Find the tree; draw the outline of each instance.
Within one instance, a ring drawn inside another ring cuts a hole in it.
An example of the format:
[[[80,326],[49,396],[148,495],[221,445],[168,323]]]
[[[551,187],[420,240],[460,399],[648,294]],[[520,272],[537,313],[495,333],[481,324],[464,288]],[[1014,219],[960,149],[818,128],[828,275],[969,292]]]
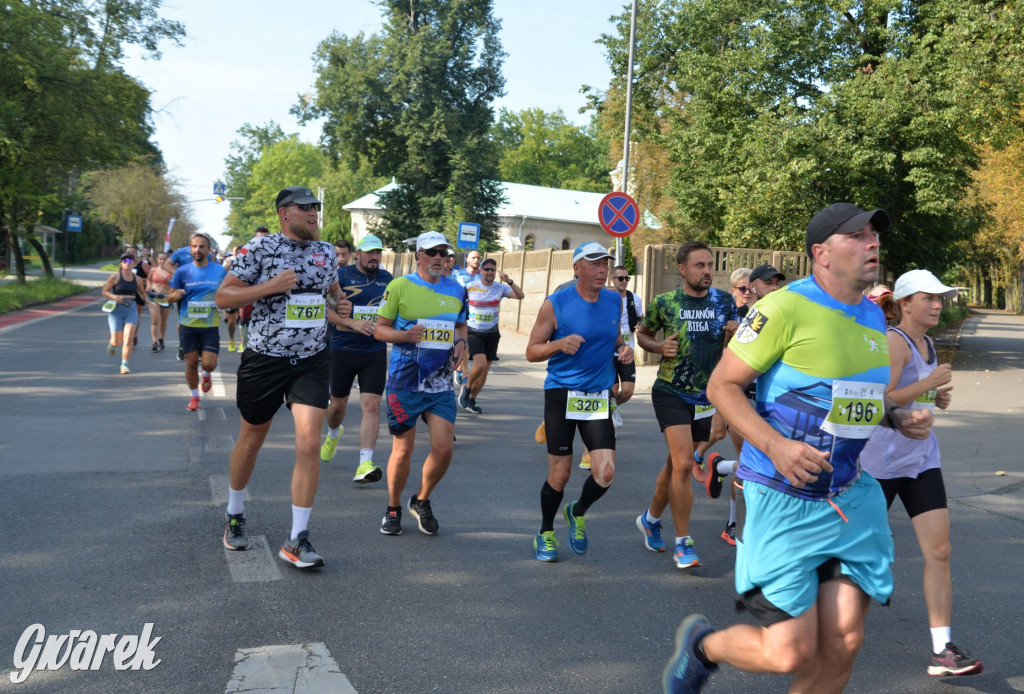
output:
[[[432,227],[453,236],[457,220],[481,223],[481,236],[485,243],[496,240],[498,224],[496,211],[503,198],[498,179],[496,146],[488,135],[493,119],[492,101],[503,94],[504,81],[499,67],[503,54],[498,36],[499,22],[492,17],[492,0],[378,0],[385,17],[381,34],[348,37],[334,33],[319,46],[314,56],[317,71],[316,94],[292,109],[304,122],[324,118],[322,143],[333,161],[347,161],[350,171],[357,171],[363,156],[373,176],[397,179],[400,185],[380,197],[385,211],[379,232],[390,247],[401,248],[401,240]]]
[[[162,242],[171,218],[175,219],[175,227],[179,233],[187,237],[196,226],[190,217],[185,196],[180,193],[177,182],[143,162],[134,162],[125,166],[90,173],[85,178],[87,199],[91,204],[96,217],[115,226],[121,234],[123,245],[137,245],[145,247],[162,247]]]
[[[265,149],[285,139],[284,131],[273,120],[264,125],[255,127],[246,122],[238,131],[241,139],[231,142],[232,151],[225,160],[225,184],[229,197],[242,198],[232,202],[227,220],[227,235],[231,237],[231,245],[237,245],[245,242],[252,238],[255,228],[260,225],[257,220],[263,217],[266,210],[250,203],[253,198],[251,183],[252,171]],[[262,201],[265,207],[267,201]]]
[[[989,210],[989,221],[969,243],[963,244],[964,261],[962,275],[972,288],[975,300],[989,306],[997,304],[993,294],[1002,291],[1005,308],[1018,313],[1024,310],[1022,279],[1024,272],[1024,202],[1020,195],[1020,183],[1024,169],[1024,138],[1020,138],[1002,150],[987,148],[983,151],[983,162],[976,175],[978,200]]]
[[[159,0],[130,0],[114,3],[88,3],[72,0],[39,1],[27,0],[0,5],[0,155],[0,228],[5,229],[9,250],[13,253],[19,281],[25,276],[18,240],[26,234],[31,242],[31,228],[43,221],[56,224],[76,193],[78,172],[122,163],[136,156],[158,154],[151,142],[149,91],[120,68],[125,44],[138,44],[156,58],[158,42],[165,39],[176,41],[185,33],[179,24],[158,19]]]
[[[1021,128],[1022,60],[1021,18],[1017,3],[973,0],[890,1],[866,0],[853,5],[826,0],[691,0],[687,2],[651,1],[643,3],[648,20],[639,24],[638,66],[634,91],[641,113],[662,117],[667,127],[639,132],[667,149],[673,165],[667,191],[675,206],[667,221],[687,235],[726,245],[801,249],[805,222],[825,205],[842,200],[889,210],[895,223],[883,242],[883,261],[895,272],[922,266],[940,273],[958,259],[958,242],[977,233],[986,216],[970,192],[982,144],[1001,146]],[[629,17],[621,16],[618,35],[603,37],[616,78],[610,91],[622,92]]]

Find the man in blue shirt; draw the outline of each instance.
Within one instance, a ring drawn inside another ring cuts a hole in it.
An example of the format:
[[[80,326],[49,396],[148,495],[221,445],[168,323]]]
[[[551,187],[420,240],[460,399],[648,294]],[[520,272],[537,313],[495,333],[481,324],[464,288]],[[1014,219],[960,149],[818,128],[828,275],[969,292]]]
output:
[[[337,271],[340,288],[353,305],[351,316],[334,329],[330,343],[331,351],[330,403],[327,410],[328,433],[321,447],[321,461],[328,462],[334,457],[338,440],[343,432],[343,422],[354,379],[358,376],[362,417],[359,433],[359,462],[353,481],[361,483],[371,483],[382,479],[382,469],[373,463],[373,455],[380,428],[379,408],[387,376],[387,344],[374,338],[377,315],[387,285],[393,278],[390,272],[380,269],[383,244],[377,236],[367,235],[358,243],[355,254],[355,264],[339,266]]]

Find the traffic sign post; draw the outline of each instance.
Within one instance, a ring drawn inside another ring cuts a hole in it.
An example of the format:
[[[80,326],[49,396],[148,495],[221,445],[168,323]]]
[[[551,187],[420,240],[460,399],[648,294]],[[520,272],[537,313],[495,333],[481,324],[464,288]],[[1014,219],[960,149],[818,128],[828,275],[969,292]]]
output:
[[[639,209],[634,199],[624,192],[611,192],[600,201],[598,218],[601,227],[609,234],[617,238],[623,238],[633,233],[639,225],[640,218]]]
[[[458,230],[457,247],[472,250],[478,250],[480,234],[480,224],[465,222],[460,222],[458,226]]]
[[[222,197],[226,195],[226,185],[221,182],[217,182],[213,184],[213,195],[215,196]]]

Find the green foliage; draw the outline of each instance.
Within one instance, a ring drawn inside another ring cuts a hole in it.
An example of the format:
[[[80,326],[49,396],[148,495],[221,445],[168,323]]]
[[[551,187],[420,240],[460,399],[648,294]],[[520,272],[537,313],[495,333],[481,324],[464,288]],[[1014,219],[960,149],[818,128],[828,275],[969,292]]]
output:
[[[431,227],[454,237],[454,221],[480,222],[482,240],[496,239],[498,221],[495,212],[501,201],[501,190],[497,183],[497,149],[488,134],[493,120],[492,101],[502,94],[504,83],[499,64],[504,55],[498,36],[499,24],[492,16],[492,0],[379,0],[385,17],[381,34],[347,37],[335,33],[319,45],[314,57],[317,68],[316,96],[295,106],[293,110],[304,122],[323,118],[323,143],[332,160],[346,163],[350,171],[359,171],[365,160],[373,177],[396,178],[400,185],[380,197],[386,211],[378,232],[391,248],[401,248],[401,241]]]
[[[883,262],[897,273],[916,266],[941,272],[958,258],[957,241],[973,236],[986,221],[985,210],[971,197],[972,173],[979,164],[979,147],[985,142],[1002,143],[1020,129],[1024,50],[1019,4],[970,0],[866,0],[853,6],[831,0],[647,0],[640,11],[651,16],[639,27],[636,103],[646,123],[654,113],[666,127],[641,130],[637,138],[650,138],[668,150],[674,163],[668,188],[675,210],[666,220],[689,235],[723,245],[802,250],[804,228],[811,216],[830,203],[843,200],[890,211],[894,228],[883,237]],[[628,40],[628,17],[621,17],[618,36],[604,38],[615,74],[622,76]]]
[[[595,120],[585,127],[579,127],[568,121],[561,109],[550,114],[536,107],[515,113],[506,109],[501,109],[497,123],[492,127],[491,134],[500,151],[499,172],[502,181],[557,188],[598,192],[611,192],[609,173],[612,165],[608,158],[609,142],[599,135]]]
[[[243,200],[230,202],[231,207],[227,220],[227,235],[232,238],[230,245],[236,245],[248,241],[254,234],[255,229],[268,208],[272,208],[273,198],[269,201],[261,200],[262,207],[254,206],[250,208],[248,204],[253,198],[251,179],[253,169],[265,149],[285,139],[285,133],[273,120],[265,125],[256,127],[246,123],[237,131],[241,139],[231,142],[231,152],[225,160],[225,185],[229,197],[239,197]],[[276,230],[276,224],[267,228]],[[253,208],[255,213],[249,212]]]
[[[51,301],[89,291],[89,288],[59,279],[53,278],[42,278],[24,283],[10,283],[0,287],[0,314],[22,309],[33,304]]]

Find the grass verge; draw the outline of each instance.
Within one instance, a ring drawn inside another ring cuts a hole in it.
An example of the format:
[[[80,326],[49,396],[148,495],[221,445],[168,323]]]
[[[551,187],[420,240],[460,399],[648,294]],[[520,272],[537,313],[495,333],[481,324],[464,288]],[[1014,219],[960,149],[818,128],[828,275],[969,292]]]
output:
[[[89,287],[78,285],[58,278],[41,278],[22,284],[14,282],[0,286],[0,314],[5,314],[35,304],[48,302],[89,291]]]

